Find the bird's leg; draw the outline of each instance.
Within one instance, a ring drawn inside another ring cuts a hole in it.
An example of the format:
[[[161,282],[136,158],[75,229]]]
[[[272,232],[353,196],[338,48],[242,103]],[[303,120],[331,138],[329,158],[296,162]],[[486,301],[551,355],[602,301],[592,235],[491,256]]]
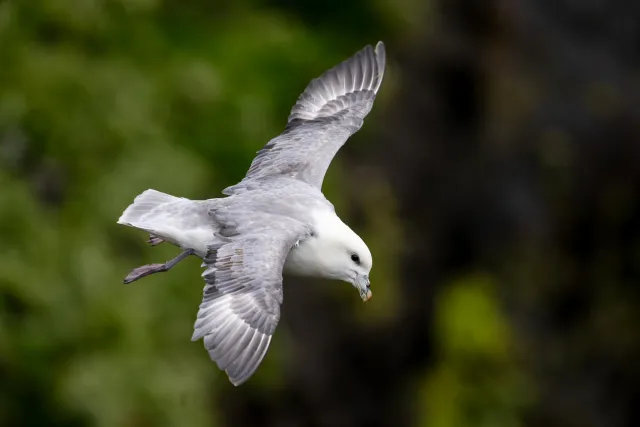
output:
[[[150,264],[138,267],[131,271],[124,280],[124,284],[128,284],[133,282],[141,278],[155,273],[168,271],[177,264],[184,259],[194,253],[194,249],[188,249],[183,252],[173,259],[163,264]]]
[[[163,239],[153,235],[154,234],[150,234],[149,236],[149,240],[147,240],[147,244],[148,242],[151,246],[155,246],[165,241]]]

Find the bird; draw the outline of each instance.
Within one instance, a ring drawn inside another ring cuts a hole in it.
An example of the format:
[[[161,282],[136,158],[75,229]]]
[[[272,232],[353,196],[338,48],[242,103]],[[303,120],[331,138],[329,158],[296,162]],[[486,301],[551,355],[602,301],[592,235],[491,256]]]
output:
[[[243,179],[222,191],[224,197],[205,200],[192,200],[149,189],[139,194],[116,222],[149,233],[148,243],[153,246],[166,242],[178,247],[183,251],[171,261],[137,267],[124,279],[124,283],[131,283],[145,276],[170,270],[183,259],[193,255],[202,259],[204,284],[203,295],[194,326],[192,341],[202,339],[210,357],[236,387],[245,383],[255,372],[264,358],[280,318],[283,301],[283,275],[315,277],[343,281],[353,285],[365,303],[372,297],[369,275],[372,267],[372,254],[362,238],[339,218],[333,205],[322,193],[322,183],[331,161],[350,136],[358,131],[372,108],[383,78],[386,61],[385,44],[379,41],[374,47],[367,45],[349,58],[310,81],[292,108],[283,132],[269,141],[256,155]]]

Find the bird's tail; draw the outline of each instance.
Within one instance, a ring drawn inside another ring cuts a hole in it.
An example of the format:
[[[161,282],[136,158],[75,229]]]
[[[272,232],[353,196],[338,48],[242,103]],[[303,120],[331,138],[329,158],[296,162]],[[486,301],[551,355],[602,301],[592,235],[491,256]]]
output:
[[[207,245],[213,237],[216,225],[214,220],[209,216],[209,208],[211,201],[207,200],[201,201],[172,196],[155,190],[149,189],[137,196],[134,201],[123,213],[119,219],[118,223],[146,231],[154,237],[183,248],[194,249],[199,256],[205,256],[207,249]]]
[[[180,200],[180,198],[164,193],[152,189],[148,189],[136,197],[131,205],[129,205],[118,220],[118,224],[126,225],[152,232],[154,228],[153,224],[157,221],[157,217],[161,215],[162,209],[157,209],[165,205]]]

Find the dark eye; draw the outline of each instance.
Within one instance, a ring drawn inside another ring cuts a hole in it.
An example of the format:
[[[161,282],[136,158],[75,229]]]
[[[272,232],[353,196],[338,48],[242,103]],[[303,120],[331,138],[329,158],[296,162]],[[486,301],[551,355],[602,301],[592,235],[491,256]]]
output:
[[[360,259],[358,255],[356,254],[352,254],[351,257],[352,261],[356,263],[356,264],[360,264]]]

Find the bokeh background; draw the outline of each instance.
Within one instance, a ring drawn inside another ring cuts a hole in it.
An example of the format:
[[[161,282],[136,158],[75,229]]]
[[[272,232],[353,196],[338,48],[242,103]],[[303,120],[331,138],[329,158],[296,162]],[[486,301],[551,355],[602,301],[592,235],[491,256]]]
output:
[[[640,425],[640,36],[639,1],[570,0],[232,0],[1,0],[0,5],[0,425],[80,427],[227,426],[619,427]],[[256,150],[283,129],[290,108],[309,80],[369,43],[385,40],[390,61],[380,95],[362,130],[339,152],[323,188],[343,218],[368,242],[374,255],[372,302],[364,305],[349,284],[288,278],[281,322],[263,366],[247,384],[235,389],[209,359],[201,343],[189,341],[203,286],[198,259],[189,259],[171,271],[125,286],[120,281],[134,266],[173,258],[177,249],[164,245],[148,248],[144,233],[116,225],[117,217],[136,195],[149,187],[189,198],[211,198],[243,176]]]

